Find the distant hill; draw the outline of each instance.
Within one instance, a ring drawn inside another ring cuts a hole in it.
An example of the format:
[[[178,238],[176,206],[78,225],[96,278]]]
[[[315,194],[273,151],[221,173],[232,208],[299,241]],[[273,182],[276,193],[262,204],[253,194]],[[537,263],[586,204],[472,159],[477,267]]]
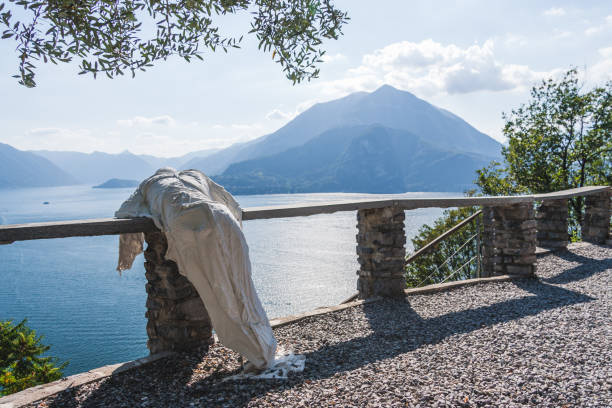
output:
[[[344,127],[327,131],[303,145],[277,154],[233,164],[221,175],[213,178],[234,194],[287,193],[307,192],[344,192],[399,193],[409,191],[462,191],[472,187],[476,169],[484,167],[492,158],[487,156],[444,149],[410,132],[377,125]]]
[[[291,148],[300,146],[328,130],[341,127],[378,124],[386,127],[410,132],[429,143],[450,151],[474,153],[492,157],[499,157],[501,149],[500,143],[476,129],[459,117],[446,110],[437,107],[407,92],[386,85],[371,93],[359,92],[333,101],[317,104],[299,115],[276,132],[246,143],[236,144],[200,160],[192,160],[189,165],[211,175],[223,173],[232,163],[254,159],[279,153]]]
[[[217,148],[213,149],[208,149],[191,152],[182,156],[167,158],[159,157],[148,155],[137,155],[157,169],[164,167],[171,167],[177,169],[189,168],[189,161],[194,160],[201,159],[209,156],[221,150],[222,149]]]
[[[137,187],[141,182],[137,180],[131,180],[119,179],[113,178],[99,185],[93,186],[93,188],[105,189],[118,188]]]
[[[0,143],[0,188],[34,187],[55,186],[77,184],[76,180],[64,171],[56,166],[48,160],[32,153],[18,150],[7,144]]]
[[[219,151],[221,149],[207,149],[189,153],[182,156],[167,158],[148,155],[136,155],[127,151],[117,154],[99,152],[87,153],[68,151],[56,151],[40,150],[31,152],[47,159],[75,178],[80,184],[98,184],[111,178],[120,179],[130,179],[141,180],[152,175],[158,169],[163,167],[186,168],[187,163],[191,160],[204,158]]]
[[[66,172],[74,177],[79,182],[85,184],[99,184],[111,178],[141,180],[152,175],[157,168],[142,158],[127,151],[119,154],[112,154],[100,152],[87,153],[64,151],[46,151],[34,151],[32,152],[47,159]]]

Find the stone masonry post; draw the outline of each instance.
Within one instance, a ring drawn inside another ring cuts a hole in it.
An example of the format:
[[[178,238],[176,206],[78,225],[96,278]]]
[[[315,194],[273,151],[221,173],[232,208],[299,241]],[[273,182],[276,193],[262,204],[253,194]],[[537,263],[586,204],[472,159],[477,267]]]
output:
[[[542,201],[536,213],[537,231],[537,245],[543,248],[554,249],[562,249],[567,247],[569,238],[568,231],[568,199],[560,199],[558,200],[548,200]]]
[[[533,203],[528,202],[503,206],[483,207],[483,216],[484,231],[483,240],[483,275],[487,276],[509,274],[514,275],[533,276],[535,272],[536,225]]]
[[[403,209],[396,207],[387,207],[383,208],[359,210],[357,214],[357,253],[360,266],[358,273],[358,282],[357,287],[360,298],[367,298],[375,296],[390,297],[401,297],[405,295],[405,275],[406,237],[404,227],[405,214]]]
[[[210,345],[213,341],[211,323],[207,312],[195,288],[184,276],[180,275],[176,263],[165,259],[167,248],[167,243],[164,232],[145,232],[145,239],[148,245],[144,253],[147,283],[146,288],[148,296],[146,304],[147,309],[146,316],[148,320],[147,327],[148,340],[147,346],[152,354],[164,351],[185,351],[203,345]]]
[[[602,193],[585,196],[585,212],[582,225],[582,239],[585,241],[598,244],[606,243],[610,236],[610,228],[611,206],[610,202],[611,194],[609,190]]]
[[[481,242],[482,254],[482,258],[481,277],[490,277],[495,275],[495,262],[499,260],[495,257],[495,249],[493,245],[494,232],[493,215],[493,207],[485,206],[482,209],[482,219],[483,229]]]

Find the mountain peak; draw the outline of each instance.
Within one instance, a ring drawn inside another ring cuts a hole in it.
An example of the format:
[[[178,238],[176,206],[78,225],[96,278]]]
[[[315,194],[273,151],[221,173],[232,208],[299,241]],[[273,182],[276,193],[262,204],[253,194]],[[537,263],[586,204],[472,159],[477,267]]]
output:
[[[373,90],[372,94],[384,96],[385,97],[393,95],[401,95],[410,96],[416,98],[416,96],[410,92],[396,88],[388,84],[384,84],[374,91]]]
[[[328,130],[347,126],[379,124],[392,129],[404,130],[416,135],[431,144],[437,145],[445,149],[480,154],[493,157],[499,157],[500,143],[475,129],[459,117],[435,106],[409,92],[385,84],[373,92],[357,92],[335,100],[317,104],[303,112],[275,132],[241,145],[235,145],[201,160],[190,162],[191,167],[201,169],[206,173],[214,175],[221,174],[232,163],[273,155],[294,147],[298,147]]]
[[[400,91],[400,90],[388,84],[384,84],[374,91],[375,93],[382,92],[391,92],[396,91],[394,92]]]

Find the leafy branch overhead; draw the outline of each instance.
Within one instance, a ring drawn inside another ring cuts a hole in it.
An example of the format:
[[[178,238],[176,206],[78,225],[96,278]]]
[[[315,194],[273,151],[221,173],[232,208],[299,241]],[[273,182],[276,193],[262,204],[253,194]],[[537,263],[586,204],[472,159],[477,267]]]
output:
[[[106,74],[109,78],[129,72],[134,76],[137,71],[143,71],[157,61],[176,55],[189,62],[192,58],[202,59],[205,51],[228,50],[240,47],[243,36],[223,35],[218,24],[221,15],[247,13],[251,14],[250,33],[255,35],[259,42],[259,48],[272,54],[273,59],[280,64],[285,74],[294,84],[317,77],[319,72],[318,66],[325,51],[321,47],[323,39],[338,39],[348,18],[346,13],[337,9],[330,0],[92,0],[10,0],[0,2],[0,21],[3,26],[2,39],[16,41],[18,56],[19,74],[15,75],[21,85],[34,87],[37,62],[67,63],[75,59],[80,60],[80,74]]]

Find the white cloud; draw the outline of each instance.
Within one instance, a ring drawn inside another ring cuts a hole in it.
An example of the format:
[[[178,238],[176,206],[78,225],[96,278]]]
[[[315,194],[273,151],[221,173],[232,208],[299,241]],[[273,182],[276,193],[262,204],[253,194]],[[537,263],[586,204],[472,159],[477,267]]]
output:
[[[274,109],[271,111],[265,116],[267,120],[286,120],[290,119],[294,116],[296,116],[292,113],[288,112],[284,112],[279,109]]]
[[[346,56],[340,53],[335,53],[337,54],[324,54],[322,58],[321,58],[324,63],[342,62],[347,60]]]
[[[282,124],[291,120],[301,113],[308,109],[319,101],[314,99],[309,99],[298,104],[293,111],[284,111],[280,109],[276,108],[271,111],[265,116],[268,121],[275,121],[277,125]]]
[[[603,85],[601,83],[612,79],[612,47],[606,47],[598,50],[598,52],[601,57],[601,59],[588,70],[587,74],[589,79],[598,84],[599,85]]]
[[[525,36],[521,35],[513,34],[507,34],[505,37],[504,42],[506,46],[515,47],[522,47],[527,45],[528,44],[528,40]]]
[[[160,115],[162,116],[148,117],[138,116],[134,116],[133,118],[121,120],[117,120],[117,124],[121,126],[133,127],[140,126],[154,126],[152,125],[161,126],[173,126],[177,123],[171,116],[167,115]]]
[[[595,27],[591,27],[585,30],[585,34],[588,36],[591,36],[596,34],[603,30],[603,26],[597,26]]]
[[[561,30],[557,29],[554,29],[553,34],[553,38],[558,40],[572,37],[573,33],[574,32]]]
[[[609,16],[606,16],[603,23],[599,25],[591,27],[585,30],[585,34],[588,36],[592,36],[609,29],[612,28],[612,15],[607,15]]]
[[[566,13],[565,9],[561,8],[554,8],[554,7],[544,11],[543,14],[546,16],[553,16],[557,17],[558,16],[562,16],[566,14]]]
[[[361,65],[348,71],[346,77],[340,80],[330,81],[321,84],[324,93],[330,96],[337,96],[361,90],[370,91],[385,83],[426,96],[441,94],[464,94],[482,91],[498,91],[523,90],[538,79],[550,75],[552,72],[535,72],[526,65],[506,64],[496,58],[493,40],[488,40],[483,45],[476,44],[464,47],[453,44],[443,44],[429,39],[417,43],[406,41],[391,44],[364,56]]]

